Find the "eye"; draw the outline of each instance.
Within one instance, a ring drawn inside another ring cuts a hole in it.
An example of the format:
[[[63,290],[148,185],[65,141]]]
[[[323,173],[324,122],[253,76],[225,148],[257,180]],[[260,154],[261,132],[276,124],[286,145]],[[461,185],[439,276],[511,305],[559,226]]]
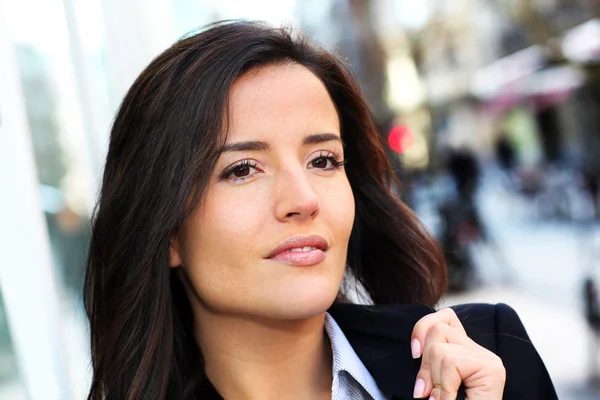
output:
[[[308,168],[311,168],[325,170],[331,170],[338,169],[346,163],[338,153],[330,152],[321,152],[314,158],[309,162]]]
[[[328,164],[332,164],[332,160],[330,158],[326,157],[319,157],[311,162],[312,167],[321,169],[325,169],[331,166]]]
[[[219,177],[220,180],[228,180],[235,183],[238,183],[252,177],[258,170],[257,165],[254,161],[250,160],[243,160],[227,168],[223,171]]]
[[[247,164],[244,164],[240,165],[234,166],[232,172],[231,170],[231,175],[235,176],[236,177],[243,177],[249,175],[251,167]]]

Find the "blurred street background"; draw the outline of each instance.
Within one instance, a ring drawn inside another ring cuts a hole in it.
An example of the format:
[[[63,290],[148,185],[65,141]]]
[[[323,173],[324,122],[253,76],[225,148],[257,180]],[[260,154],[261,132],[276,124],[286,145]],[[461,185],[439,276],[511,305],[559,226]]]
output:
[[[89,220],[98,191],[111,121],[126,90],[149,61],[181,36],[211,21],[233,18],[257,19],[297,27],[346,60],[361,83],[394,169],[402,183],[399,193],[442,243],[448,261],[450,284],[442,305],[470,302],[505,302],[517,310],[555,382],[560,399],[600,399],[600,33],[600,0],[22,0],[0,0],[0,400],[85,399],[90,378],[86,323],[80,296],[89,236]]]

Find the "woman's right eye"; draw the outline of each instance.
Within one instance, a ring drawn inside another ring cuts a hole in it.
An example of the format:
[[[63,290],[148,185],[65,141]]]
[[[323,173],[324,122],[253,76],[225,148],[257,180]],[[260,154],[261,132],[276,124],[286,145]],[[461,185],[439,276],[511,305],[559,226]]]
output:
[[[250,167],[247,165],[239,165],[241,166],[236,166],[231,173],[233,175],[236,177],[240,177],[247,176],[250,172]]]
[[[231,166],[224,171],[220,176],[220,180],[228,180],[235,183],[244,181],[244,180],[253,176],[253,170],[257,170],[257,164],[249,160],[245,160],[241,162]]]

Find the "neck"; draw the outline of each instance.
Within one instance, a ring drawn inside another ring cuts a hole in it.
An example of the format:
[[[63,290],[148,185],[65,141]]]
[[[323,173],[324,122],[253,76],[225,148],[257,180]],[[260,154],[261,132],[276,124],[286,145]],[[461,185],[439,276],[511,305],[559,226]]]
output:
[[[196,330],[196,337],[203,354],[205,362],[205,370],[209,379],[224,398],[247,399],[282,399],[306,398],[317,399],[331,397],[332,368],[332,354],[324,330],[325,313],[307,319],[286,321],[212,314],[203,310],[196,320],[200,322]]]

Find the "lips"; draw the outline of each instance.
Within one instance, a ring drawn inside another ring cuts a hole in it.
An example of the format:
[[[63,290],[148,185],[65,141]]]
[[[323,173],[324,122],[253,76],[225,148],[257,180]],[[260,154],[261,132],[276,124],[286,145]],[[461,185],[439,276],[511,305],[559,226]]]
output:
[[[272,260],[292,265],[301,266],[307,266],[317,264],[324,260],[326,256],[326,252],[329,246],[326,240],[320,236],[316,235],[303,236],[299,235],[290,238],[279,244],[266,258]]]

